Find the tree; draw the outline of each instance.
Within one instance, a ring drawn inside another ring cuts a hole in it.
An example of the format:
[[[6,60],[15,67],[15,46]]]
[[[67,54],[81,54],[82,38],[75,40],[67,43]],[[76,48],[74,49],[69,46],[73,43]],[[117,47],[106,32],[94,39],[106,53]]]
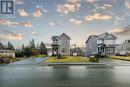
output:
[[[43,42],[41,42],[40,47],[40,54],[44,54],[47,55],[47,49]]]
[[[32,55],[32,51],[30,47],[25,47],[24,52],[24,54],[28,57]]]
[[[0,42],[0,50],[1,50],[5,49],[4,45]]]
[[[10,50],[14,50],[14,47],[12,43],[11,44],[9,40],[8,42],[7,49]]]
[[[30,48],[32,49],[36,49],[34,40],[33,38],[30,42]]]

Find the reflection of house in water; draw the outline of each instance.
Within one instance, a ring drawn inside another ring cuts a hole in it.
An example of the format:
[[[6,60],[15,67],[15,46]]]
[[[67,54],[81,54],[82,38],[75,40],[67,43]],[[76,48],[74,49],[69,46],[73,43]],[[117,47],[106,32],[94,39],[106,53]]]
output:
[[[9,50],[0,50],[0,57],[4,57],[5,59],[5,57],[10,58],[15,58],[15,51]]]
[[[106,55],[111,54],[115,54],[115,50],[116,42],[117,37],[112,34],[106,33],[104,33],[100,35],[90,35],[86,42],[86,53],[89,54],[95,53],[99,53],[108,54]]]
[[[70,55],[70,37],[68,36],[64,33],[62,35],[58,36],[53,36],[52,39],[53,40],[52,47],[52,55],[59,55],[57,54],[66,55]]]

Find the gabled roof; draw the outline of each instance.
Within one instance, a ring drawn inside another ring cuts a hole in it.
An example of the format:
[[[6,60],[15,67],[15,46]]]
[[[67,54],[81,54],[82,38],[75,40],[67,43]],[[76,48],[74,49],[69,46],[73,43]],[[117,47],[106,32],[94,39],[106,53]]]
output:
[[[54,40],[58,40],[59,36],[52,36],[52,38],[50,39]]]
[[[62,36],[64,35],[65,36],[70,40],[70,37],[64,33],[63,34],[62,33],[60,37],[58,37],[58,39]]]
[[[97,38],[99,36],[97,35],[90,35],[85,43],[87,43],[91,37],[93,37]]]
[[[70,40],[70,37],[64,33],[59,36],[52,36],[51,40],[52,39],[53,40],[57,40],[62,36],[64,35],[65,36]]]
[[[107,39],[110,34],[114,39],[117,39],[117,37],[112,34],[105,32],[107,33],[105,33],[98,35],[90,35],[85,43],[87,43],[91,37],[94,37],[98,39]]]
[[[96,38],[99,39],[105,39],[106,38],[107,40],[108,36],[112,36],[115,40],[116,39],[118,38],[112,34],[106,32],[106,33],[101,34]]]

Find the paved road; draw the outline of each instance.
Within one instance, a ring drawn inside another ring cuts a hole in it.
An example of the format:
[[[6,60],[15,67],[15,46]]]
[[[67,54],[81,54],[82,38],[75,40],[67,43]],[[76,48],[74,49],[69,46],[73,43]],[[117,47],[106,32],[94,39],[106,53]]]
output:
[[[30,58],[19,61],[13,62],[7,65],[33,65],[38,64],[47,59],[49,57],[44,57],[46,58]]]
[[[103,58],[99,60],[99,63],[103,63],[108,65],[117,66],[130,66],[130,61],[126,61],[114,59]]]
[[[17,66],[17,64],[21,64],[20,61],[12,64],[16,64],[17,67],[14,66],[10,67],[9,66],[9,65],[4,67],[0,67],[0,87],[130,87],[130,66],[124,66],[124,64],[129,64],[129,62],[115,60],[107,59],[102,59],[104,60],[100,60],[100,62],[108,64],[112,64],[116,66],[110,67],[102,67],[94,68],[96,67],[78,66],[70,66],[62,67],[42,66],[38,63],[32,63],[32,61],[29,65],[25,66],[21,65]],[[32,66],[32,64],[36,65],[38,66]],[[23,60],[26,61],[30,61],[28,60]],[[29,59],[33,61],[35,60]],[[117,65],[118,64],[121,66],[118,66]]]

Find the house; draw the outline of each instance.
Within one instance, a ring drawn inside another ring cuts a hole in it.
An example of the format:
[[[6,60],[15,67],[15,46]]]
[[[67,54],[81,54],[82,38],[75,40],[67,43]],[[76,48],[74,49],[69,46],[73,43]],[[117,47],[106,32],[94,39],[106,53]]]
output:
[[[117,47],[116,45],[116,54],[125,55],[130,55],[130,40],[125,40],[125,42],[123,42],[123,43],[118,45]]]
[[[76,48],[72,48],[70,51],[70,55],[73,56],[84,56],[85,55],[82,49],[83,48],[77,47]]]
[[[15,51],[9,50],[0,50],[0,57],[5,58],[5,57],[10,58],[15,58]]]
[[[68,56],[69,54],[70,56],[70,37],[68,36],[64,33],[62,35],[58,36],[53,36],[52,39],[53,41],[51,47],[52,45],[52,55],[58,55],[59,54]]]
[[[91,54],[95,53],[93,54],[98,53],[102,53],[106,55],[110,55],[108,54],[112,55],[115,54],[115,50],[116,42],[117,37],[112,34],[108,33],[102,33],[104,34],[96,35],[90,35],[86,42],[86,54]]]

